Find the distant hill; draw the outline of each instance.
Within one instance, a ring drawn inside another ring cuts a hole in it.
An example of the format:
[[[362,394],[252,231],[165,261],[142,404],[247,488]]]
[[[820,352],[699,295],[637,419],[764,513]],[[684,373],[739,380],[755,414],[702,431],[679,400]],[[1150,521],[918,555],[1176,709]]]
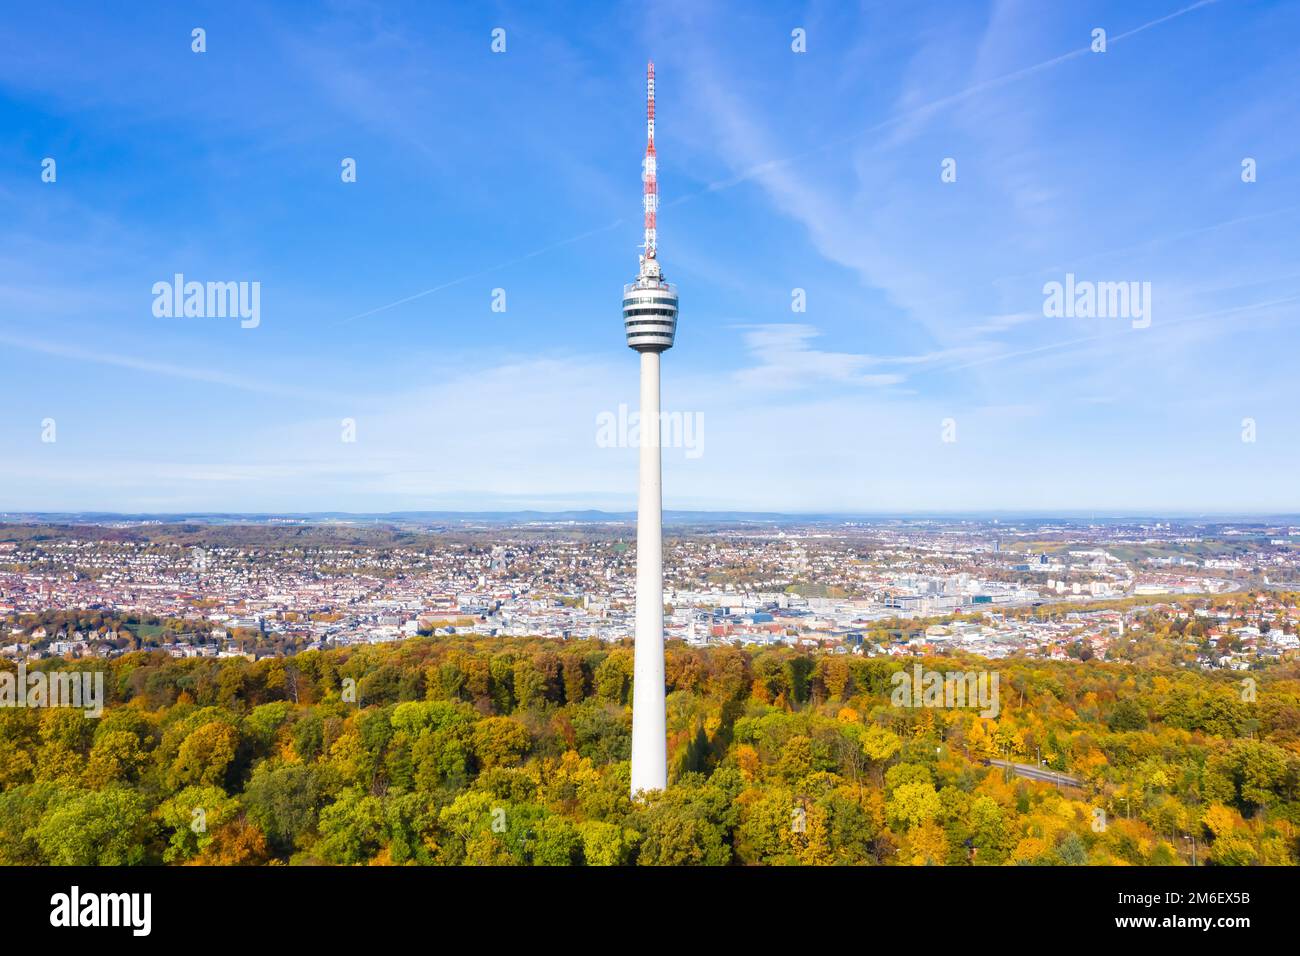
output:
[[[286,513],[222,512],[166,513],[60,512],[0,512],[0,523],[62,525],[131,523],[184,524],[331,524],[420,526],[456,525],[463,526],[543,524],[635,524],[635,511],[615,512],[587,509],[554,511],[401,511],[382,513],[321,512]],[[933,524],[939,526],[1001,524],[1008,526],[1049,523],[1070,526],[1152,524],[1156,522],[1205,527],[1224,525],[1274,527],[1300,524],[1300,515],[1153,514],[1064,511],[1059,512],[791,513],[760,511],[706,511],[664,510],[664,524],[678,525],[725,524],[812,525],[816,524],[839,525],[858,523],[877,525]]]

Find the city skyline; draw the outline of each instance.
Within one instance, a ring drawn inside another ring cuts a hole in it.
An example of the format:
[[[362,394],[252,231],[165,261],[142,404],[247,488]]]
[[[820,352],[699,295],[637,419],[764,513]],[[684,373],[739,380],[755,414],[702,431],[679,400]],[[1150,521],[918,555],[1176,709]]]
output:
[[[1062,11],[1009,2],[906,10],[808,8],[792,13],[661,5],[652,42],[639,49],[635,3],[558,15],[520,7],[432,14],[413,6],[283,14],[149,9],[114,18],[89,6],[15,12],[0,29],[0,121],[17,134],[0,144],[0,346],[10,358],[7,411],[0,419],[0,510],[151,513],[633,510],[634,443],[600,443],[600,421],[637,402],[606,295],[641,227],[626,147],[640,132],[628,110],[651,52],[670,81],[658,93],[674,117],[662,179],[675,279],[690,282],[692,336],[665,372],[666,408],[696,423],[696,446],[664,449],[667,509],[843,513],[1032,511],[1257,514],[1300,510],[1289,476],[1300,463],[1288,362],[1296,344],[1297,102],[1287,83],[1295,8],[1224,1],[1128,8],[1103,2]],[[199,282],[260,283],[259,321],[155,315],[155,285],[179,274]],[[1145,315],[1111,319],[1049,314],[1047,285],[1150,283]],[[141,80],[131,67],[156,61],[168,83]],[[193,28],[205,29],[206,51],[191,51]],[[44,159],[57,161],[57,180],[42,182]],[[344,160],[355,159],[356,182],[340,179]]]

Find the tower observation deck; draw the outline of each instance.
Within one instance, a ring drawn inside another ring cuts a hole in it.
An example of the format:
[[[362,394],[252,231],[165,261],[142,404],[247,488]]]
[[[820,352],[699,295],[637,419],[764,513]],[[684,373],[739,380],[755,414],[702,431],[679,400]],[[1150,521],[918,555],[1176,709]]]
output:
[[[625,332],[628,346],[637,351],[662,352],[672,347],[675,338],[678,304],[676,287],[658,277],[645,274],[643,266],[643,274],[634,282],[624,287],[623,310]],[[650,260],[657,273],[658,261]]]

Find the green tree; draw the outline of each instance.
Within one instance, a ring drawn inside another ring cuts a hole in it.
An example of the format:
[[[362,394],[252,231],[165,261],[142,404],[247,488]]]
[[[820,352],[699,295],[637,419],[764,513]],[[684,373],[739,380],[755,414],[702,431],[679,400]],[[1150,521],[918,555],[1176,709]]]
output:
[[[621,827],[616,824],[598,820],[583,820],[576,825],[582,842],[582,852],[585,863],[592,866],[619,866],[628,864],[636,850],[639,840],[639,834],[633,829]]]
[[[130,731],[118,730],[98,736],[91,751],[83,779],[86,786],[93,789],[98,789],[115,783],[128,784],[136,782],[141,769],[148,762],[148,755],[141,749],[139,737]]]
[[[181,745],[169,775],[169,781],[172,787],[196,783],[200,784],[219,785],[224,781],[228,769],[235,756],[239,733],[226,722],[214,721],[199,727],[187,736]]]
[[[284,764],[273,767],[265,761],[256,767],[245,790],[244,803],[250,820],[260,828],[273,848],[281,852],[289,852],[315,824],[321,800],[316,777],[312,770],[300,764]]]
[[[36,840],[46,861],[53,865],[80,866],[113,866],[136,865],[146,862],[146,848],[152,837],[154,827],[143,799],[131,790],[116,787],[103,790],[75,793],[53,804],[36,828]]]
[[[911,781],[895,787],[887,803],[888,818],[891,825],[906,829],[932,821],[940,814],[941,806],[937,792],[929,781]]]
[[[159,806],[156,817],[170,834],[164,856],[166,862],[183,862],[194,858],[212,842],[214,832],[239,814],[239,800],[227,795],[221,788],[210,785],[188,786]]]
[[[345,791],[332,803],[324,807],[320,813],[318,827],[320,838],[315,849],[326,862],[341,864],[357,864],[366,862],[379,851],[385,831],[385,814],[381,801],[376,797],[363,794],[353,788]]]
[[[507,717],[489,717],[476,722],[472,732],[472,745],[473,751],[483,769],[515,763],[527,750],[530,742],[527,730],[514,719]]]

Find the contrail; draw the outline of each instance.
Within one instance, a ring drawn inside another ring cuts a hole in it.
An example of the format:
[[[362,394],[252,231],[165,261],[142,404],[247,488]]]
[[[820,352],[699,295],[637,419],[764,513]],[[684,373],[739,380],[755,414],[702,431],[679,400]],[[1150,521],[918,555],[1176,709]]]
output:
[[[1023,272],[999,276],[990,281],[994,284],[1023,278],[1073,269],[1080,263],[1088,262],[1145,248],[1246,223],[1255,222],[1300,210],[1300,203],[1288,206],[1276,207],[1266,212],[1236,217],[1207,225],[1197,226],[1171,233],[1142,240],[1125,246],[1099,250],[1077,257],[1071,257],[1068,266],[1059,263]],[[1290,275],[1277,278],[1290,278]]]
[[[1113,333],[1101,333],[1047,344],[1032,348],[1001,353],[956,365],[938,366],[924,370],[920,374],[933,371],[952,372],[1010,359],[1048,352],[1086,343],[1114,338]],[[1161,329],[1236,313],[1257,310],[1300,301],[1300,294],[1275,299],[1201,313],[1153,325],[1152,329]]]
[[[925,114],[929,113],[1091,52],[1089,45],[1039,63],[1010,72],[917,107],[850,134],[826,141],[806,151],[757,164],[731,178],[712,183],[701,189],[684,194],[669,202],[660,204],[660,208],[675,206],[699,197],[733,187],[749,180],[769,169],[798,161]],[[520,263],[553,250],[611,230],[623,224],[625,220],[621,218],[612,223],[551,244],[521,256],[448,281],[436,286],[338,321],[335,325],[342,325],[377,314],[465,282]],[[1199,0],[1197,2],[1110,38],[1107,43],[1112,44],[1211,4],[1219,0]]]
[[[548,245],[510,260],[446,282],[436,286],[338,321],[333,325],[338,326],[385,311],[465,282],[517,264],[546,253],[557,248],[609,231],[623,224],[625,220],[621,218],[606,225]]]
[[[868,127],[821,143],[807,150],[786,157],[763,161],[727,179],[714,182],[704,188],[680,197],[667,205],[674,205],[702,195],[727,189],[752,179],[769,169],[793,163],[937,110],[1076,58],[1091,53],[1091,46],[1086,46],[1035,64],[1015,70],[976,84],[963,90],[918,106]],[[1200,8],[1218,2],[1218,0],[1199,0],[1193,4],[1108,39],[1108,44],[1113,44]]]
[[[275,382],[250,379],[213,369],[187,367],[145,359],[18,337],[0,331],[0,343],[13,348],[76,361],[80,361],[228,387],[261,394],[277,395],[315,401],[336,401],[339,396],[279,384]]]

